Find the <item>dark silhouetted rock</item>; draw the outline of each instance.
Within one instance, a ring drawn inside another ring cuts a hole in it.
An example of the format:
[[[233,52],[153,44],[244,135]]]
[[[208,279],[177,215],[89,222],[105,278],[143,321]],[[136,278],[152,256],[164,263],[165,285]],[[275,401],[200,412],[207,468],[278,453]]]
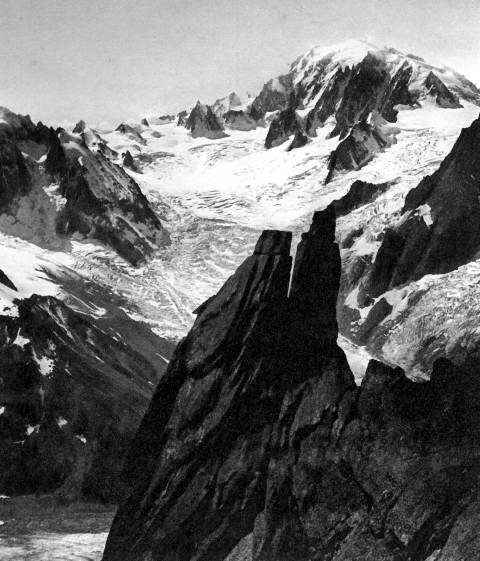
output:
[[[261,91],[253,101],[250,108],[250,114],[255,121],[263,119],[266,113],[287,108],[293,88],[292,77],[288,74],[271,80],[264,85]]]
[[[466,263],[475,257],[480,248],[480,119],[476,119],[469,128],[463,129],[453,148],[433,175],[425,177],[406,197],[402,218],[394,233],[387,233],[377,255],[369,286],[372,295],[379,295],[385,290],[422,277],[427,274],[443,273],[448,272]],[[380,274],[383,280],[379,281],[377,276],[380,270],[389,274]],[[390,246],[393,236],[397,241],[394,248]]]
[[[297,133],[301,133],[301,126],[295,110],[292,106],[279,113],[271,123],[267,135],[265,142],[265,147],[268,149],[278,146],[287,141],[290,136]]]
[[[425,81],[425,86],[429,94],[435,98],[437,105],[444,108],[459,108],[463,107],[459,101],[458,97],[448,89],[446,85],[431,71],[428,75]]]
[[[138,173],[140,171],[139,170],[134,160],[132,155],[128,149],[122,156],[123,156],[123,166],[128,168],[133,171]]]
[[[302,131],[298,130],[297,130],[292,141],[288,147],[287,150],[288,151],[305,146],[309,141],[308,137]]]
[[[13,201],[26,194],[30,191],[32,182],[30,174],[28,170],[21,152],[13,139],[5,135],[0,135],[0,209],[6,210]]]
[[[186,110],[182,110],[184,111],[179,112],[177,116],[177,126],[185,126],[188,118],[188,113]]]
[[[290,297],[287,297],[291,265],[289,233],[269,231],[263,233],[252,256],[245,261],[219,292],[201,307],[192,330],[179,346],[166,374],[160,384],[131,451],[124,477],[133,483],[132,496],[118,513],[106,548],[105,559],[138,559],[150,554],[154,558],[193,559],[223,560],[240,538],[252,531],[257,517],[264,505],[266,478],[272,448],[281,445],[279,438],[287,424],[292,427],[291,438],[302,431],[303,417],[293,418],[287,410],[303,399],[309,400],[320,391],[322,371],[337,387],[317,405],[326,412],[354,384],[344,356],[336,344],[335,304],[340,272],[339,250],[334,241],[334,210],[316,214],[310,232],[304,235],[296,257]],[[149,520],[156,528],[160,521],[162,530],[154,536],[144,531]],[[166,451],[175,449],[174,458]],[[309,416],[306,403],[304,415]]]
[[[85,121],[81,120],[77,122],[72,132],[74,133],[72,134],[80,134],[84,132],[86,128],[86,124]]]
[[[382,99],[390,81],[390,77],[384,61],[379,58],[372,53],[368,53],[366,57],[355,67],[350,75],[339,104],[335,112],[336,124],[332,136],[339,134],[340,138],[344,138],[348,133],[351,127],[356,124],[367,120],[371,112],[379,110],[380,100]]]
[[[15,291],[17,291],[17,287],[15,285],[5,273],[1,270],[0,271],[0,283],[9,288]]]
[[[128,446],[144,413],[155,385],[165,369],[165,363],[157,353],[170,355],[169,344],[154,335],[147,326],[132,320],[120,310],[96,323],[85,314],[79,314],[55,298],[35,295],[25,300],[17,300],[18,317],[0,316],[0,361],[2,381],[0,392],[0,489],[9,495],[54,493],[65,500],[86,498],[110,502],[118,500],[124,495],[119,475]]]
[[[211,106],[203,105],[198,101],[194,108],[192,110],[185,124],[185,126],[191,133],[194,138],[203,137],[214,139],[223,138],[227,136],[224,131],[223,127],[210,107]]]
[[[322,126],[329,117],[335,114],[336,109],[344,93],[350,75],[351,69],[348,67],[344,68],[339,68],[336,72],[333,77],[331,77],[316,103],[314,108],[308,113],[306,121],[306,130],[309,135],[315,136],[317,127]],[[318,80],[318,89],[320,90],[323,84],[323,80]],[[317,93],[314,88],[312,95]]]
[[[359,342],[364,343],[366,342],[371,331],[391,313],[393,308],[385,298],[380,298],[373,306],[369,312],[367,318],[361,325],[358,332],[358,338]]]
[[[149,127],[150,125],[147,119],[148,118],[142,118],[141,123],[144,126]]]
[[[395,108],[398,106],[416,107],[416,102],[415,95],[409,89],[409,83],[412,76],[413,68],[406,60],[392,77],[380,101],[379,110],[380,114],[388,121],[393,122],[397,120],[398,109]]]
[[[328,172],[325,183],[327,183],[339,172],[349,170],[355,170],[367,164],[376,154],[384,149],[394,142],[394,135],[384,135],[381,126],[378,126],[374,121],[370,120],[370,122],[363,121],[356,124],[351,128],[347,137],[342,140],[331,154],[328,163]]]
[[[289,233],[264,231],[255,250],[217,294],[201,305],[193,328],[179,346],[157,390],[131,448],[123,475],[132,492],[118,511],[105,547],[104,561],[217,561],[240,559],[247,561],[357,561],[364,558],[379,561],[424,561],[435,558],[445,561],[464,561],[463,550],[477,557],[480,543],[476,538],[477,516],[469,517],[480,508],[478,476],[480,472],[480,379],[476,357],[459,367],[443,359],[435,363],[430,382],[414,383],[401,371],[371,360],[360,388],[356,388],[344,355],[338,347],[335,308],[340,275],[340,255],[334,240],[335,213],[332,205],[326,211],[315,214],[310,231],[301,237],[287,297],[291,263]]]
[[[333,201],[337,217],[343,216],[356,209],[359,207],[371,202],[387,190],[390,185],[387,181],[387,183],[376,184],[365,182],[360,180],[356,180],[352,184],[348,192],[340,199]]]
[[[384,236],[383,242],[378,251],[369,277],[368,292],[369,296],[376,297],[388,290],[397,265],[405,245],[405,238],[393,229],[387,229]]]

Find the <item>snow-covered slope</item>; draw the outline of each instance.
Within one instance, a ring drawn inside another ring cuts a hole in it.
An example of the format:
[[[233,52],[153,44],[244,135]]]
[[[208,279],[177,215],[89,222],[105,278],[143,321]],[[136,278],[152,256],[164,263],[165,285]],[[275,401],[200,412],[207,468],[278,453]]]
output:
[[[378,183],[389,182],[389,189],[375,200],[339,219],[337,233],[341,243],[355,231],[363,229],[362,234],[355,237],[353,246],[342,251],[347,268],[354,257],[372,258],[381,243],[379,237],[398,217],[406,195],[423,177],[436,169],[453,145],[462,127],[469,125],[479,112],[478,106],[462,99],[463,108],[443,109],[432,100],[425,100],[420,108],[400,110],[396,125],[399,130],[395,144],[388,150],[379,154],[364,168],[339,175],[325,186],[328,159],[338,140],[327,136],[336,124],[331,123],[305,147],[288,153],[283,146],[266,151],[263,147],[265,128],[247,132],[229,131],[229,138],[217,140],[193,139],[184,128],[169,124],[142,132],[148,144],[135,154],[142,173],[131,173],[171,232],[173,244],[132,275],[132,270],[119,260],[79,246],[77,255],[87,273],[102,278],[115,277],[117,290],[128,297],[132,306],[131,313],[148,320],[158,333],[168,337],[181,337],[191,323],[193,309],[213,292],[250,251],[259,231],[265,228],[291,229],[297,234],[305,227],[313,211],[344,195],[355,179]],[[387,342],[383,349],[375,349],[376,354],[410,369],[414,368],[411,342],[392,351],[393,343]],[[128,147],[117,143],[113,134],[112,146],[118,151]],[[441,312],[432,307],[431,314],[439,314],[438,329],[442,326]],[[344,333],[354,336],[343,324]]]

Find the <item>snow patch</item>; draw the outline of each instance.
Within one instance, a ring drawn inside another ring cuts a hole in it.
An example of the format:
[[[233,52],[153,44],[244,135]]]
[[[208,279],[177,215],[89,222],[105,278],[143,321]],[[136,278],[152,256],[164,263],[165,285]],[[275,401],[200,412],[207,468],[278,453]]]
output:
[[[38,366],[40,373],[44,376],[51,374],[54,368],[55,364],[53,359],[43,356],[39,358],[36,353],[33,348],[33,357],[35,361]]]
[[[429,227],[433,225],[433,221],[431,213],[431,209],[429,205],[426,203],[416,208],[417,212],[420,217],[422,217],[427,227]]]
[[[25,429],[27,436],[29,436],[33,434],[34,433],[38,433],[40,426],[39,424],[33,426],[31,425],[27,425]]]
[[[68,422],[65,418],[64,418],[60,416],[57,420],[57,425],[61,428],[69,423]]]
[[[19,328],[17,335],[15,339],[12,344],[20,347],[23,349],[24,349],[25,345],[31,342],[30,341],[29,339],[22,336],[20,332],[22,330]]]

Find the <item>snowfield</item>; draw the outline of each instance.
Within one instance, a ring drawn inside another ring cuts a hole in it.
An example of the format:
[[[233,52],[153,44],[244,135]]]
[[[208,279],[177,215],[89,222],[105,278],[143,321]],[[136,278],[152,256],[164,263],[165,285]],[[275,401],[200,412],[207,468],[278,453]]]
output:
[[[66,298],[72,307],[98,318],[99,305],[62,290],[62,278],[86,279],[122,297],[124,311],[131,317],[148,323],[157,334],[178,341],[192,325],[194,308],[218,290],[230,274],[251,252],[262,229],[293,230],[295,247],[301,232],[307,230],[313,213],[345,195],[355,180],[390,184],[388,189],[372,202],[338,219],[337,235],[340,245],[354,231],[362,232],[348,249],[342,249],[342,260],[346,268],[358,255],[373,261],[381,242],[380,237],[387,227],[397,223],[406,194],[426,175],[432,173],[451,149],[462,127],[468,126],[478,115],[480,107],[462,99],[463,108],[442,109],[427,95],[416,110],[400,106],[394,144],[357,171],[343,172],[325,186],[328,158],[339,138],[327,138],[336,123],[329,119],[306,146],[287,152],[288,142],[268,151],[263,147],[268,128],[261,127],[248,131],[227,130],[228,137],[215,140],[195,137],[174,122],[147,125],[135,124],[135,132],[101,131],[101,137],[91,129],[86,128],[86,142],[105,141],[115,162],[119,164],[128,149],[141,172],[126,170],[139,185],[172,237],[172,245],[156,251],[147,264],[135,268],[98,242],[74,238],[63,244],[37,239],[30,231],[26,212],[14,224],[0,216],[0,256],[3,270],[19,289],[17,293],[1,285],[0,303],[5,313],[14,313],[13,299],[36,292]],[[466,344],[476,310],[478,262],[473,262],[458,271],[439,276],[430,276],[384,296],[394,309],[382,324],[382,344],[359,350],[360,356],[374,356],[405,368],[412,376],[425,375],[431,364],[419,355],[420,347],[433,336],[437,346],[432,355],[448,354],[450,349]],[[434,68],[412,56],[388,49],[384,51],[388,65],[394,70],[406,56],[414,68],[414,83],[423,81],[426,71],[433,68],[453,91],[462,92],[467,81],[451,70]],[[337,48],[312,49],[292,65],[294,80],[303,80],[320,60]],[[333,68],[360,60],[372,46],[361,42],[346,43],[330,61]],[[64,204],[53,184],[43,191],[44,200],[29,203],[42,211],[48,233],[52,231],[50,207]],[[371,307],[358,309],[355,288],[340,295],[340,304],[360,313],[350,335],[364,322]],[[433,221],[427,204],[415,210],[429,227]],[[79,138],[64,132],[71,150],[81,151]],[[89,161],[83,162],[91,174],[97,173]],[[352,343],[342,343],[351,357]],[[316,102],[308,99],[307,108]],[[120,181],[117,189],[125,190]]]
[[[111,147],[120,153],[128,149],[144,159],[143,173],[128,172],[138,183],[171,234],[172,246],[158,251],[146,265],[135,268],[104,247],[91,242],[73,241],[69,252],[44,252],[41,257],[58,267],[66,267],[97,283],[103,284],[124,297],[128,304],[125,310],[132,318],[144,320],[160,335],[173,339],[181,338],[190,327],[194,318],[192,311],[203,301],[219,289],[225,280],[252,250],[260,231],[266,228],[286,229],[294,231],[294,243],[309,224],[312,213],[344,195],[355,179],[378,183],[390,181],[391,187],[374,201],[338,220],[337,234],[340,242],[353,230],[363,228],[364,232],[342,256],[345,261],[352,255],[374,256],[379,246],[378,236],[387,226],[396,223],[406,194],[426,175],[434,171],[451,148],[463,126],[468,126],[478,113],[478,106],[464,102],[464,109],[443,109],[426,102],[421,109],[399,111],[397,143],[376,157],[363,169],[337,176],[325,187],[327,158],[338,140],[325,138],[333,125],[327,124],[312,141],[303,148],[286,153],[285,144],[267,151],[263,146],[266,130],[262,127],[250,132],[228,131],[230,137],[217,140],[193,139],[185,128],[173,124],[153,125],[142,131],[146,146],[132,145],[130,138],[117,132],[101,134]],[[382,358],[410,370],[416,369],[415,349],[427,337],[435,335],[441,348],[453,344],[461,332],[448,326],[465,323],[464,293],[458,286],[458,272],[442,275],[441,281],[433,276],[402,290],[402,294],[413,294],[421,290],[424,296],[405,312],[401,308],[407,302],[403,296],[392,312],[391,320],[406,312],[409,319],[393,325],[381,353]],[[12,253],[12,268],[3,260],[6,275],[11,271],[14,282],[24,276],[16,267]],[[418,316],[428,304],[428,319],[419,338]],[[444,294],[448,294],[449,325],[445,323]],[[468,285],[473,297],[476,284],[472,273]],[[50,285],[39,272],[38,279],[45,291]],[[40,259],[36,248],[28,259]],[[428,221],[428,209],[421,209],[424,219]],[[22,251],[35,247],[22,242]],[[354,298],[347,300],[355,307]]]

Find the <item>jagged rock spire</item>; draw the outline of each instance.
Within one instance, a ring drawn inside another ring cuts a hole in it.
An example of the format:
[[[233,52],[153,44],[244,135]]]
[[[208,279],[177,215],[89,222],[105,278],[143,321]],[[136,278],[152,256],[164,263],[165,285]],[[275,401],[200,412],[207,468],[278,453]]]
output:
[[[227,281],[218,294],[206,301],[197,311],[197,318],[189,334],[180,344],[166,374],[159,385],[132,447],[124,477],[133,483],[131,497],[118,512],[106,549],[105,560],[137,560],[148,554],[157,559],[221,561],[240,538],[253,530],[255,519],[264,506],[267,470],[272,447],[277,447],[280,427],[285,421],[282,409],[300,385],[302,389],[309,378],[321,376],[323,350],[327,338],[331,348],[336,345],[335,304],[340,272],[338,249],[334,241],[334,216],[330,210],[317,214],[297,256],[290,300],[288,294],[292,260],[290,256],[291,233],[268,230],[262,233],[253,253]],[[338,370],[345,379],[335,387],[348,387],[354,383],[343,354],[337,347]],[[323,316],[320,323],[301,322],[306,313],[312,317],[319,309]],[[316,327],[328,326],[327,335],[317,337]],[[319,255],[325,260],[319,267],[313,263]]]
[[[289,297],[287,293],[291,266],[289,233],[264,231],[254,251],[216,295],[201,305],[193,328],[179,346],[155,394],[130,451],[124,475],[131,488],[130,498],[120,507],[106,545],[104,561],[222,561],[233,558],[248,561],[356,561],[360,559],[419,561],[430,559],[461,561],[478,557],[480,542],[478,536],[479,488],[480,380],[476,358],[459,368],[444,360],[437,361],[429,383],[413,383],[401,371],[371,360],[361,387],[356,388],[343,352],[336,345],[335,303],[340,271],[338,249],[334,241],[334,206],[316,214],[297,251]]]

